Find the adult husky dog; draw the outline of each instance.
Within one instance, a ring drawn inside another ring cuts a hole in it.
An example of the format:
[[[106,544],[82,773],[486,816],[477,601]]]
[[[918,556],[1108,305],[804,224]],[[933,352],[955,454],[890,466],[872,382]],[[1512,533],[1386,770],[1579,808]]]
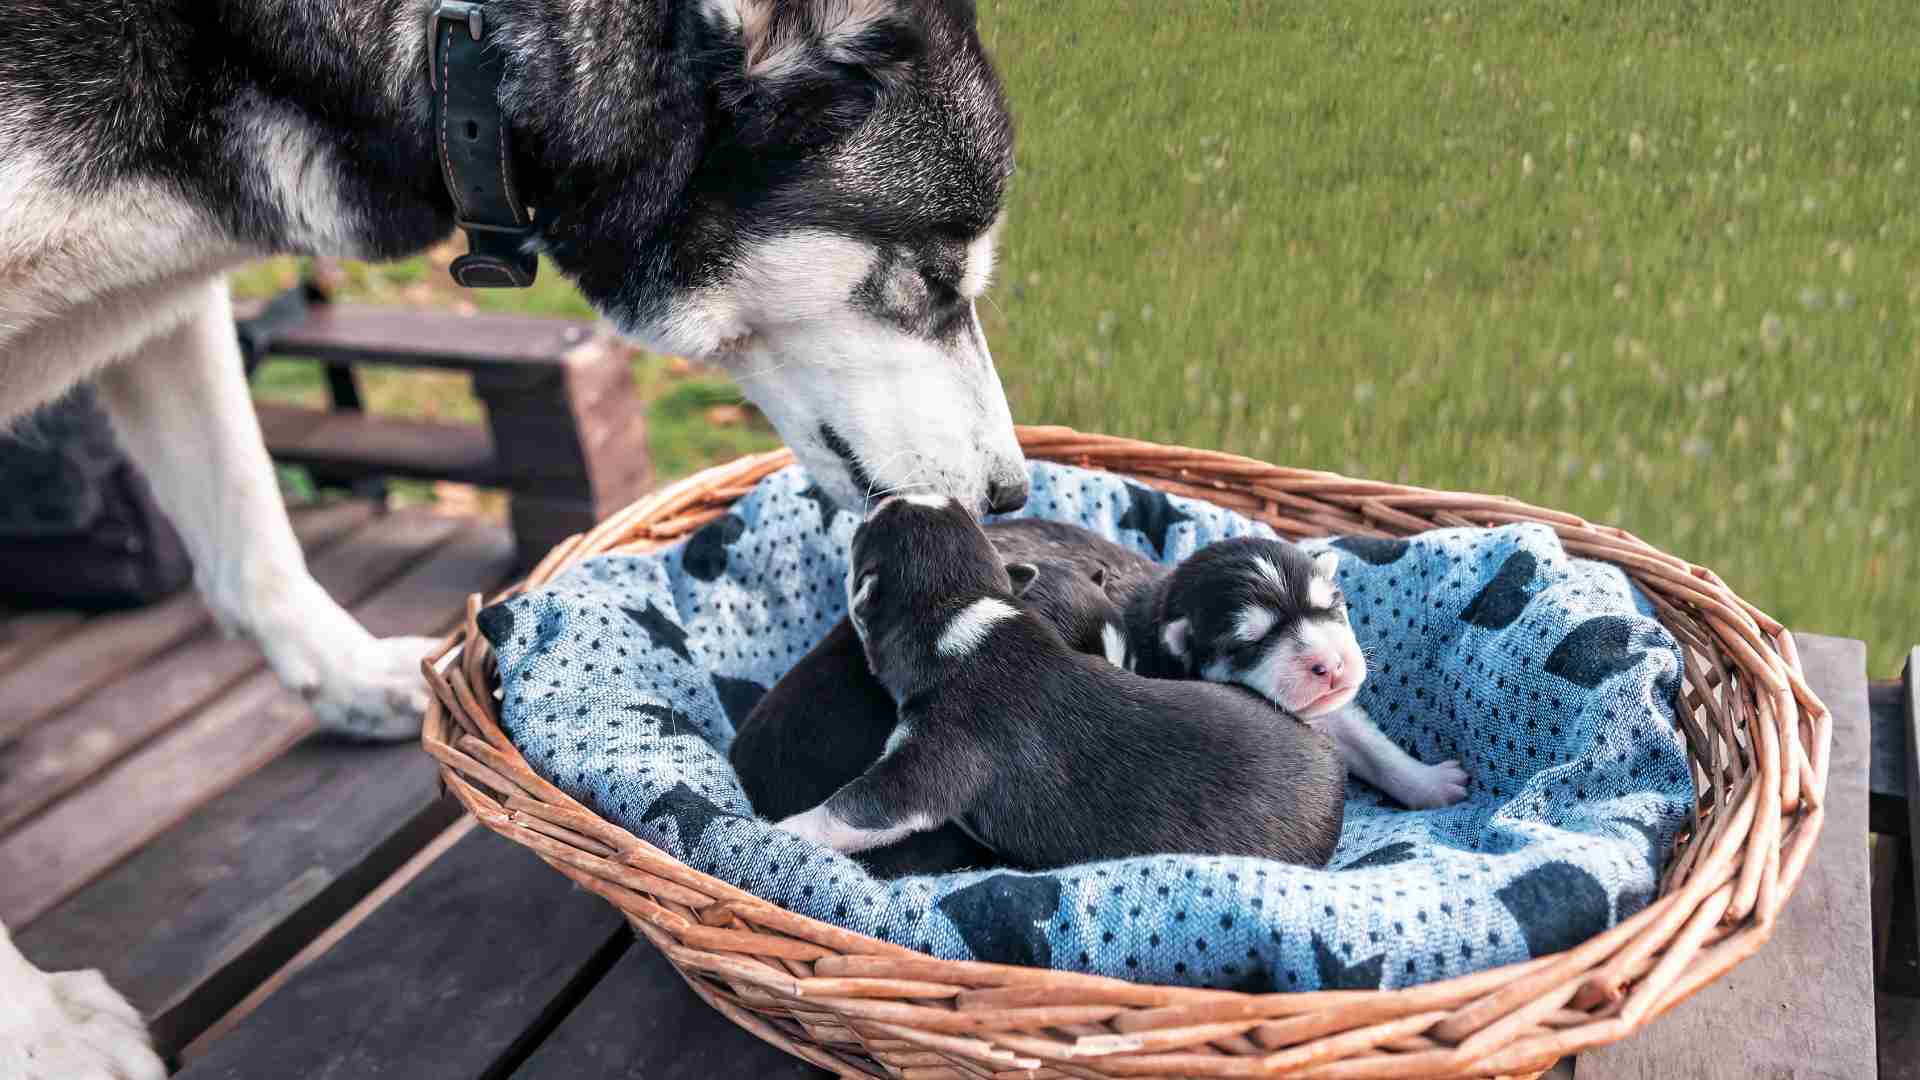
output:
[[[499,66],[497,156],[515,212],[535,208],[524,245],[547,255],[622,332],[655,349],[717,363],[733,374],[831,496],[846,503],[883,489],[919,484],[981,509],[1013,509],[1025,501],[1026,478],[1004,398],[973,308],[991,270],[994,231],[1011,167],[1011,127],[967,0],[490,0],[482,5],[485,47]],[[372,639],[311,580],[286,519],[247,397],[222,272],[242,260],[279,251],[383,259],[421,251],[466,216],[450,194],[449,131],[435,131],[429,46],[469,31],[442,19],[429,40],[429,0],[9,0],[0,33],[0,423],[92,377],[121,437],[189,546],[207,602],[225,626],[258,642],[279,678],[310,700],[324,727],[380,738],[412,735],[424,697],[417,666],[425,641]],[[152,1075],[154,1065],[105,1034],[138,1027],[95,1006],[93,987],[40,981],[0,933],[0,998],[29,1004],[0,1016],[0,1075]]]

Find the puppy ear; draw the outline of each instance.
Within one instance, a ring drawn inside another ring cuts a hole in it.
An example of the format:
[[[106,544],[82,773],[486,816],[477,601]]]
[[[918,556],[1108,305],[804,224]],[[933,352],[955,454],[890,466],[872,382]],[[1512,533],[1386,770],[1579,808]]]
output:
[[[1009,563],[1005,567],[1012,584],[1012,592],[1015,597],[1023,597],[1036,579],[1038,575],[1037,567],[1030,563]]]
[[[1170,655],[1183,661],[1188,661],[1189,637],[1190,626],[1188,619],[1182,617],[1167,624],[1162,631],[1161,638],[1162,643]]]
[[[1093,585],[1104,588],[1107,580],[1108,572],[1106,566],[1095,566],[1089,573],[1089,577]]]
[[[868,572],[855,583],[849,602],[849,611],[856,623],[863,624],[869,621],[869,617],[877,601],[877,586],[879,576],[877,572]]]
[[[1314,572],[1317,576],[1329,579],[1334,578],[1339,568],[1340,562],[1339,555],[1335,551],[1327,550],[1318,553],[1313,556],[1313,562]]]
[[[702,0],[702,13],[728,43],[739,47],[735,68],[720,77],[724,96],[735,110],[745,142],[795,142],[826,131],[849,129],[863,119],[881,89],[906,77],[925,45],[919,26],[909,18],[903,0]]]

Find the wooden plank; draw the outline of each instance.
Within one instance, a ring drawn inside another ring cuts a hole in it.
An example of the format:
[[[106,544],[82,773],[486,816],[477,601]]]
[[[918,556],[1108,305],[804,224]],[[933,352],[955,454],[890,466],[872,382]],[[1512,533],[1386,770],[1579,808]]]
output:
[[[440,310],[332,302],[312,304],[304,321],[274,334],[269,347],[270,355],[308,358],[329,361],[443,368],[471,371],[504,366],[553,364],[596,332],[592,323],[492,313],[459,314]],[[259,305],[236,304],[236,317],[247,318]]]
[[[104,772],[99,779],[0,841],[0,922],[21,928],[199,806],[267,762],[312,730],[311,713],[266,671],[248,677],[169,734]],[[510,540],[498,529],[467,531],[388,586],[351,610],[370,630],[379,635],[428,632],[452,624],[469,592],[492,585],[509,555]]]
[[[546,866],[532,853],[485,830],[475,830],[339,942],[298,974],[178,1075],[186,1080],[251,1079],[263,1076],[350,1080],[366,1077],[480,1077],[506,1074],[604,973],[628,938],[615,909]]]
[[[69,611],[35,611],[0,615],[0,672],[4,672],[57,642],[66,634],[78,628],[85,618],[81,613]]]
[[[718,1077],[751,1077],[766,1080],[813,1080],[833,1075],[776,1048],[734,1024],[695,995],[660,953],[647,942],[637,942],[513,1075],[518,1080],[572,1080],[579,1077],[629,1078],[633,1080],[707,1080]]]
[[[276,462],[315,469],[332,477],[397,476],[447,480],[484,486],[499,486],[505,481],[495,463],[492,439],[486,429],[477,425],[430,422],[285,406],[262,405],[257,408],[267,447]]]
[[[180,720],[244,676],[264,668],[264,660],[254,643],[227,638],[210,628],[170,652],[122,674],[72,706],[30,728],[0,754],[0,836]],[[420,510],[404,510],[377,518],[309,562],[316,580],[345,607],[360,602],[446,540],[462,523]]]
[[[149,607],[92,618],[78,631],[60,640],[58,647],[45,650],[0,676],[0,745],[47,716],[66,707],[123,672],[212,625],[211,616],[195,592],[189,590]],[[295,517],[295,532],[309,551],[323,549],[372,517],[372,508],[361,502],[341,502],[318,508]]]
[[[172,1053],[197,1036],[365,896],[458,814],[457,805],[441,797],[436,766],[412,744],[370,747],[310,738],[249,776],[16,936],[21,949],[49,970],[96,967],[140,1008],[162,1053]],[[504,582],[511,541],[497,526],[473,523],[417,574],[440,573],[457,588],[483,589]]]
[[[204,1056],[209,1046],[234,1028],[296,974],[324,954],[388,900],[401,891],[451,847],[480,824],[476,818],[461,812],[458,803],[449,798],[440,803],[451,811],[452,820],[365,895],[323,931],[307,942],[296,954],[247,992],[246,996],[179,1050],[181,1064]]]
[[[1920,996],[1920,646],[1910,651],[1903,676],[1904,702],[1900,723],[1905,749],[1907,831],[1902,872],[1896,880],[1900,890],[1892,902],[1887,933],[1887,952],[1883,988]]]
[[[1777,1076],[1858,1080],[1875,1075],[1875,1049],[1867,832],[1867,695],[1864,645],[1856,641],[1809,635],[1795,635],[1811,688],[1833,710],[1833,740],[1823,831],[1796,890],[1779,919],[1771,940],[1756,954],[1628,1040],[1581,1054],[1575,1067],[1578,1080],[1694,1078],[1736,1080]]]
[[[249,994],[262,977],[283,965],[459,814],[458,805],[441,796],[434,764],[411,745],[370,747],[310,738],[237,784],[17,935],[21,950],[47,970],[96,967],[141,1010],[161,1054],[174,1054]]]
[[[1907,714],[1909,698],[1905,683],[1900,678],[1871,682],[1869,689],[1869,705],[1871,725],[1871,750],[1869,772],[1870,800],[1870,826],[1873,832],[1884,835],[1905,836],[1910,832],[1907,759],[1912,750],[1907,732]]]
[[[1910,857],[1910,875],[1916,885],[1912,907],[1907,908],[1910,919],[1920,910],[1920,647],[1915,647],[1910,652],[1903,676],[1905,699],[1903,731],[1906,753],[1905,758],[1908,819],[1908,838]]]
[[[1884,993],[1877,995],[1877,1028],[1879,1032],[1878,1060],[1879,1064],[1878,1080],[1920,1080],[1920,999]]]

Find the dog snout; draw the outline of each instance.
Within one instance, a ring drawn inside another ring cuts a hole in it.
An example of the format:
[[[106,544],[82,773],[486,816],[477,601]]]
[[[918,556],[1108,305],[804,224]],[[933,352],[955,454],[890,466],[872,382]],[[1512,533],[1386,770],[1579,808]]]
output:
[[[1017,474],[1000,477],[989,481],[987,491],[987,508],[990,513],[1003,514],[1015,512],[1026,504],[1030,490],[1029,478],[1022,472]]]
[[[1337,686],[1346,670],[1346,663],[1343,657],[1336,654],[1329,654],[1313,658],[1310,668],[1311,674],[1318,679],[1325,681],[1329,687]]]

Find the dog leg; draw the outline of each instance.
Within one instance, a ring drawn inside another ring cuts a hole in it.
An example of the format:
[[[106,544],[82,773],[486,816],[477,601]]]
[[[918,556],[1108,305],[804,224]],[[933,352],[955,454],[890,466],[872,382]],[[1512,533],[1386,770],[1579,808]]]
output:
[[[890,744],[888,751],[865,773],[845,785],[818,806],[780,821],[778,828],[843,853],[854,853],[894,843],[912,834],[932,829],[964,812],[980,786],[975,780],[985,774],[977,767],[971,767],[964,752],[946,746],[935,752],[924,738],[906,737]],[[896,733],[910,729],[904,721]]]
[[[1465,799],[1468,775],[1455,760],[1429,765],[1409,755],[1377,728],[1363,708],[1355,703],[1308,722],[1332,738],[1345,765],[1352,772],[1410,809],[1432,809],[1451,805]]]
[[[182,322],[101,375],[98,388],[121,439],[187,546],[201,591],[223,628],[256,641],[279,679],[311,704],[323,729],[371,739],[405,739],[417,735],[427,693],[418,662],[435,644],[429,638],[374,639],[313,580],[289,523],[247,389],[224,279],[207,283],[203,302]]]
[[[165,1080],[166,1068],[154,1053],[138,1011],[108,985],[97,970],[51,974],[38,970],[20,954],[4,926],[0,926],[0,1017],[0,1076],[12,1080]]]

